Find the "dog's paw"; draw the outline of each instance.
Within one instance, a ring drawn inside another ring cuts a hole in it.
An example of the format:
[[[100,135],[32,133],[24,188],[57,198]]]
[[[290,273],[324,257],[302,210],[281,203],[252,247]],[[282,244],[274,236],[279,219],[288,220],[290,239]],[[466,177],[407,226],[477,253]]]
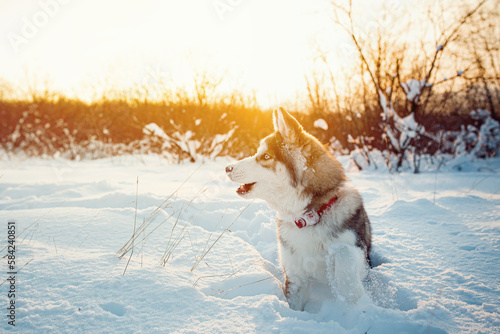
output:
[[[359,301],[362,296],[364,292],[364,289],[360,281],[356,279],[351,280],[337,280],[336,289],[337,295],[339,300],[349,302],[347,303],[355,304]]]
[[[289,298],[288,301],[288,302],[290,309],[297,311],[304,311],[305,303],[302,301],[297,300],[293,298]]]
[[[363,254],[359,248],[350,245],[342,244],[331,245],[329,251],[329,255],[327,258],[327,270],[328,280],[333,294],[336,295],[339,300],[348,302],[353,304],[357,303],[364,293],[364,289],[362,283],[362,279],[365,274],[365,266]]]
[[[298,283],[291,283],[287,278],[286,284],[286,288],[285,295],[287,299],[290,309],[298,311],[303,311],[306,303],[307,298],[309,291],[309,285],[306,283],[296,284]]]

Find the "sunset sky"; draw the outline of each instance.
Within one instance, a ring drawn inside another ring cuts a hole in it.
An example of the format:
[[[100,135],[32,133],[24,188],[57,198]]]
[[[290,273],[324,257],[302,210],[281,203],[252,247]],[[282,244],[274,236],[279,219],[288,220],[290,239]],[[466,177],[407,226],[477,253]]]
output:
[[[297,91],[304,89],[304,75],[313,59],[312,45],[318,36],[328,36],[329,22],[327,14],[328,1],[244,0],[195,0],[183,1],[149,0],[140,1],[124,0],[99,1],[95,0],[26,0],[22,1],[1,1],[0,6],[0,48],[0,78],[21,86],[26,85],[27,80],[48,81],[51,89],[70,95],[85,98],[84,88],[92,86],[128,87],[151,79],[149,73],[154,72],[174,86],[186,86],[192,84],[194,71],[206,71],[225,76],[227,85],[248,91],[255,90],[260,103],[265,107],[275,105],[294,97]],[[327,38],[332,45],[342,42],[341,38],[333,33]],[[349,60],[339,58],[337,62],[345,62]]]

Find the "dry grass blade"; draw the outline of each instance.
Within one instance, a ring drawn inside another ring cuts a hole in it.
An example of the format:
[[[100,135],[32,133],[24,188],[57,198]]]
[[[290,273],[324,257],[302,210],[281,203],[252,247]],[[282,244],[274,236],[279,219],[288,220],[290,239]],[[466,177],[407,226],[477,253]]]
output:
[[[143,222],[124,245],[121,248],[116,254],[120,259],[124,257],[133,247],[134,243],[141,233],[143,234],[143,239],[140,241],[145,242],[150,235],[159,227],[162,225],[175,214],[175,212],[170,215],[163,221],[153,228],[153,230],[146,235],[144,231],[148,227],[155,221],[161,212],[162,212],[172,204],[172,198],[205,163],[202,163],[189,175],[175,191],[168,196],[168,198],[161,203]]]
[[[187,222],[182,229],[179,235],[174,242],[171,247],[168,251],[166,250],[160,262],[161,265],[165,266],[168,261],[173,253],[173,252],[184,238],[184,232],[188,224]]]
[[[210,251],[218,241],[223,236],[225,232],[229,230],[229,229],[239,218],[253,202],[253,199],[238,215],[232,223],[226,228],[223,231],[219,236],[205,252],[200,256],[191,269],[191,272],[194,271],[199,264]]]
[[[219,291],[211,295],[212,296],[219,295],[217,294],[227,293],[233,290],[247,286],[262,282],[267,280],[274,279],[276,280],[281,284],[277,278],[283,275],[285,273],[284,271],[276,275],[272,275],[272,276],[255,281],[238,286],[225,290]]]
[[[182,240],[184,231],[187,226],[187,222],[184,226],[181,231],[174,240],[172,245],[171,241],[172,242],[173,233],[178,224],[179,219],[184,207],[183,207],[179,213],[175,222],[172,228],[167,245],[160,261],[160,264],[164,266],[170,257],[170,256],[180,242]]]
[[[183,211],[191,206],[191,205],[196,198],[207,190],[206,188],[199,191],[190,201],[186,206],[182,206],[175,223],[171,231],[168,242],[167,241],[167,246],[163,255],[159,263],[164,266],[177,246],[178,246],[180,242],[184,237],[183,235],[188,223],[185,224],[181,231],[172,244],[171,245],[173,233],[178,224],[178,222]]]
[[[202,279],[206,278],[221,277],[226,277],[220,282],[223,282],[241,272],[251,267],[262,260],[260,259],[248,264],[250,265],[243,266],[236,270],[235,271],[233,267],[231,273],[225,274],[210,275],[202,276],[198,277],[194,283],[193,282],[193,287],[197,286],[198,282]]]
[[[68,245],[64,251],[63,254],[64,255],[71,246],[76,240],[77,238],[81,238],[83,232],[87,226],[91,223],[100,215],[101,211],[102,210],[99,210],[96,215],[83,226],[74,237]]]
[[[168,217],[156,226],[154,227],[152,231],[145,235],[143,235],[143,237],[140,241],[139,239],[139,243],[143,243],[143,247],[145,243],[145,242],[149,237],[152,234],[160,227],[172,217],[175,213],[175,211],[173,214]],[[119,259],[122,259],[128,252],[132,250],[132,245],[129,246],[129,247],[122,252],[123,253],[119,255]],[[143,223],[139,228],[138,231],[144,231],[145,227]],[[138,237],[140,233],[138,233],[136,232],[137,237]],[[140,229],[144,226],[144,228]]]
[[[141,269],[143,265],[144,247],[145,243],[145,242],[142,242],[141,251],[140,249],[141,257]],[[143,238],[145,235],[145,228],[143,231]],[[144,224],[144,220],[145,220],[144,218],[143,222]]]
[[[136,227],[137,214],[138,200],[138,193],[139,177],[137,177],[136,190],[136,204],[135,208],[134,227],[134,231],[133,233],[134,239],[135,241]],[[123,275],[125,275],[127,269],[134,252],[134,242],[132,242],[132,250],[124,270]]]
[[[206,241],[202,252],[201,252],[202,254],[206,252],[206,251],[209,246],[209,241],[211,240],[213,233],[217,230],[221,223],[225,213],[224,213],[219,220],[216,226],[215,227],[214,231],[212,231]],[[198,260],[198,257],[195,255],[196,260]]]
[[[170,202],[166,203],[172,195],[159,206],[154,211],[147,219],[143,220],[143,222],[130,238],[120,250],[116,254],[121,259],[125,254],[129,252],[138,236],[142,232],[155,220],[160,212],[169,207]],[[145,238],[151,234],[151,231]],[[156,229],[155,227],[152,232]]]
[[[55,239],[56,238],[52,237],[53,242],[56,253],[57,255],[58,252],[56,244]]]
[[[31,224],[23,229],[17,236],[19,240],[26,232],[27,234],[21,241],[22,244],[31,233],[31,236],[29,240],[29,244],[30,243],[33,237],[39,228],[39,222],[57,208],[57,206],[48,211],[43,215],[36,220]],[[6,249],[8,245],[5,245],[0,251],[1,252],[2,252]],[[0,242],[2,242],[8,238],[2,238]],[[65,202],[66,201],[61,201],[63,202],[60,202],[58,206],[59,206]]]
[[[193,283],[192,287],[196,287],[198,285],[199,281],[205,278],[211,278],[220,277],[231,276],[235,273],[231,273],[227,274],[223,274],[211,275],[202,276],[198,277],[194,283]]]
[[[16,271],[18,273],[27,265],[33,261],[35,259],[33,258],[31,259],[27,262],[20,268]],[[6,281],[7,283],[7,279],[5,279],[1,284],[0,282],[0,286],[2,286]]]

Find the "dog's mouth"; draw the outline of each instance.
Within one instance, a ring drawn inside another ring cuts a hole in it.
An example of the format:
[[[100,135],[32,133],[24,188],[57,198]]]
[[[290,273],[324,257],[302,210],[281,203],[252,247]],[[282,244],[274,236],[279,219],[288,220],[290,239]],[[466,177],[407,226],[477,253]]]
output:
[[[249,183],[241,185],[237,190],[237,194],[242,195],[244,195],[250,192],[255,184],[257,183],[255,182],[251,183]]]

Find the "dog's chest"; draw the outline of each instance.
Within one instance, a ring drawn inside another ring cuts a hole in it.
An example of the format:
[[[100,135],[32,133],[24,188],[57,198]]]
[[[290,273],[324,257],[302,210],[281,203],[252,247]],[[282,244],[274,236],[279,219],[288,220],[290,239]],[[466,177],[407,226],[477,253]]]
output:
[[[315,254],[320,253],[325,247],[323,238],[315,232],[313,227],[307,227],[300,229],[294,226],[292,227],[285,227],[280,229],[280,233],[282,242],[290,247],[293,252],[299,254],[311,256]]]
[[[288,226],[280,226],[279,230],[280,234],[279,240],[280,246],[280,257],[281,263],[287,271],[300,272],[301,275],[313,277],[320,279],[323,275],[326,279],[325,264],[326,257],[328,250],[328,240],[312,227],[307,227],[300,229],[295,226],[290,225]]]

